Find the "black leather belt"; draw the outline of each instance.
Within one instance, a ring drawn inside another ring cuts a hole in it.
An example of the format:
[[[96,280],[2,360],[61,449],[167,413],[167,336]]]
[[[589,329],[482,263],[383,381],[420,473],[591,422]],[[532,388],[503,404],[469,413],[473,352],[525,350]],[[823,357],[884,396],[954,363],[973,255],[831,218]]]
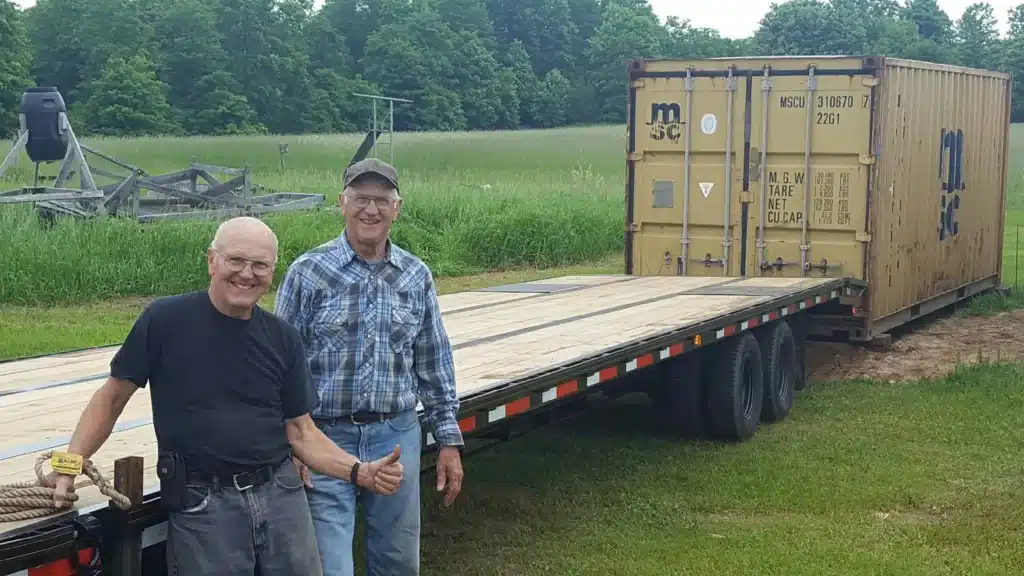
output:
[[[365,411],[360,411],[351,414],[344,418],[357,425],[383,422],[393,417],[394,413],[388,413]]]
[[[233,474],[214,474],[195,471],[191,471],[187,474],[189,483],[211,484],[216,483],[222,487],[233,487],[240,491],[244,491],[250,488],[257,487],[271,480],[280,464],[264,466],[252,471]]]

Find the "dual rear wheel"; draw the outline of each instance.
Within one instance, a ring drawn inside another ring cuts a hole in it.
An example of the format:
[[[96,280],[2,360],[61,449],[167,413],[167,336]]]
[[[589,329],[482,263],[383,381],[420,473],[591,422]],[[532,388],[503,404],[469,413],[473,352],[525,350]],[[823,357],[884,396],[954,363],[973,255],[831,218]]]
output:
[[[755,434],[761,422],[776,422],[785,419],[792,407],[795,392],[804,386],[803,349],[788,320],[782,320],[734,336],[711,347],[690,352],[670,361],[659,364],[651,392],[657,424],[663,432],[687,438],[705,437],[727,441],[745,441]]]

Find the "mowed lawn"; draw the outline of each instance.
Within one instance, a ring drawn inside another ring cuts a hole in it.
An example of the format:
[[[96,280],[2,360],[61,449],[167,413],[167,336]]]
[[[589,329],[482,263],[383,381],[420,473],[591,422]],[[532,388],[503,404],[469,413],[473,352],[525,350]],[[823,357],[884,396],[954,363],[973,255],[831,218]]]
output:
[[[762,429],[750,442],[734,445],[676,441],[654,435],[649,404],[644,397],[598,403],[576,418],[467,458],[465,487],[458,503],[446,510],[431,491],[432,475],[425,478],[424,574],[654,576],[739,574],[750,575],[1020,575],[1024,562],[1024,376],[1021,368],[984,366],[967,369],[949,379],[892,385],[875,382],[816,382],[799,395],[788,420]]]

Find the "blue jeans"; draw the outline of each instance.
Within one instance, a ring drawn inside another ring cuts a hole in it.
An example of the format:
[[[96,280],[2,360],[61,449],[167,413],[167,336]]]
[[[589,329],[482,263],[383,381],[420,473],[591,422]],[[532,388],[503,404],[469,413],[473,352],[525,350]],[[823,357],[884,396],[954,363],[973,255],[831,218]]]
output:
[[[169,576],[252,576],[258,563],[262,574],[279,576],[321,576],[321,571],[315,537],[302,482],[290,457],[276,468],[272,478],[260,485],[240,491],[231,485],[221,485],[215,480],[208,484],[193,484],[188,486],[184,510],[169,513],[166,543]]]
[[[415,576],[419,574],[421,428],[416,410],[409,410],[385,421],[359,425],[344,417],[316,421],[321,430],[339,446],[365,462],[384,457],[391,452],[396,444],[400,446],[404,475],[399,491],[388,497],[357,488],[347,481],[324,476],[311,471],[312,488],[306,488],[324,576],[352,576],[354,572],[353,545],[357,494],[364,507],[367,530],[367,576]]]

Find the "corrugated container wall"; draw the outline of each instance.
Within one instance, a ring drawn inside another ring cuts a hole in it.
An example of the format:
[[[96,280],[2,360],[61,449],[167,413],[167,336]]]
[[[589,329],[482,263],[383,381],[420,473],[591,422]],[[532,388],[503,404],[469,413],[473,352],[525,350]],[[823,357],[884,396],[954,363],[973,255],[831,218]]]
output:
[[[791,277],[848,277],[866,282],[869,290],[858,311],[871,333],[884,332],[912,317],[999,283],[1001,262],[1011,83],[1007,74],[881,57],[835,57],[825,56],[632,61],[630,68],[627,193],[626,272],[632,274]]]

